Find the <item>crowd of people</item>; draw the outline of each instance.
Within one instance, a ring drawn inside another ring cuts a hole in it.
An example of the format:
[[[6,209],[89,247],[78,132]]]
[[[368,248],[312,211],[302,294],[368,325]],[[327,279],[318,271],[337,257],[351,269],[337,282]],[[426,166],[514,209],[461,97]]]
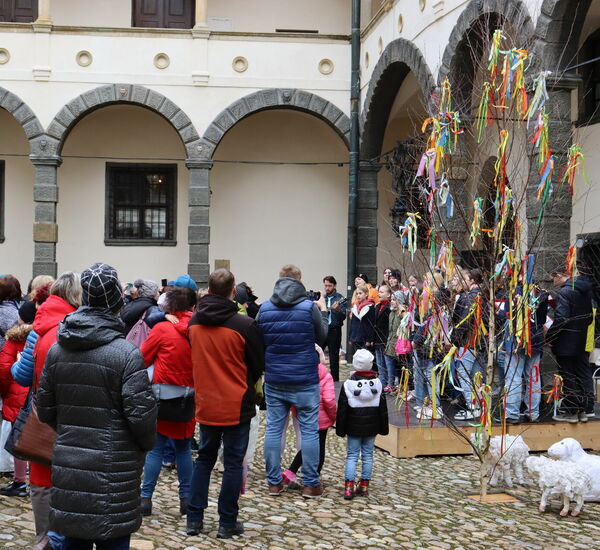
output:
[[[554,417],[555,421],[584,422],[595,413],[589,350],[593,344],[595,312],[592,281],[583,274],[572,281],[562,267],[553,270],[554,294],[532,285],[528,305],[529,338],[526,345],[515,337],[516,308],[524,288],[512,294],[500,286],[492,304],[482,271],[457,269],[450,279],[440,272],[408,277],[404,286],[400,270],[388,268],[376,288],[365,274],[358,274],[350,301],[338,292],[335,276],[323,277],[323,293],[308,295],[298,266],[283,266],[271,297],[260,304],[251,287],[224,268],[211,273],[206,290],[186,274],[162,286],[144,278],[122,286],[115,268],[98,262],[80,274],[66,272],[56,279],[38,275],[23,295],[19,281],[11,275],[0,275],[0,396],[2,400],[3,438],[18,442],[22,429],[35,417],[55,430],[50,446],[51,465],[32,459],[13,458],[14,479],[0,494],[31,499],[36,535],[34,550],[129,549],[130,535],[138,529],[144,516],[152,515],[152,498],[164,463],[175,462],[179,484],[179,513],[186,516],[188,536],[202,533],[211,474],[221,456],[223,473],[218,505],[218,538],[241,535],[245,530],[238,518],[238,500],[254,457],[259,409],[266,409],[264,452],[267,496],[277,497],[286,489],[298,488],[305,499],[323,495],[321,477],[329,428],[348,441],[343,499],[369,495],[375,437],[389,433],[386,395],[401,391],[411,397],[418,419],[441,419],[445,415],[436,367],[449,359],[450,396],[462,404],[453,420],[468,421],[480,416],[477,388],[486,375],[488,357],[493,357],[497,390],[504,396],[501,414],[507,423],[539,421],[542,390],[540,367],[545,344],[550,346],[562,378],[562,401]],[[296,431],[297,454],[286,469],[281,465],[290,418]],[[342,327],[347,322],[349,376],[339,388]],[[494,308],[496,341],[491,354],[487,335],[490,308]],[[356,480],[359,458],[363,464]]]

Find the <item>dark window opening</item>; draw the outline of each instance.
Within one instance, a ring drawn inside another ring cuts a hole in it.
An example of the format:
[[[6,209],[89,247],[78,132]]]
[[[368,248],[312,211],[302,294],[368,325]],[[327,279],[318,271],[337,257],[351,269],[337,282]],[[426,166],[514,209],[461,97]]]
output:
[[[194,27],[195,21],[195,0],[133,0],[132,5],[132,27],[190,29]]]
[[[177,165],[151,164],[133,164],[107,163],[107,208],[105,239],[106,244],[152,244],[175,245]]]
[[[579,124],[594,123],[600,121],[600,60],[582,66],[579,70],[583,80],[579,108]],[[583,63],[595,59],[600,58],[600,29],[591,34],[580,50],[578,58],[578,63]]]
[[[38,0],[0,0],[0,22],[32,23],[37,19],[38,13]]]
[[[4,234],[4,223],[5,201],[5,161],[0,161],[0,242],[4,242],[5,237]]]

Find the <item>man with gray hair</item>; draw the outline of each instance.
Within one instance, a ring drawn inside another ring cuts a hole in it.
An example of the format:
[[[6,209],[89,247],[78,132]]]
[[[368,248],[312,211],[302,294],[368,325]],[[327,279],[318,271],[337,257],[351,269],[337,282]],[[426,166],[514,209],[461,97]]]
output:
[[[301,281],[301,270],[290,263],[282,268],[270,299],[262,304],[257,317],[258,324],[263,334],[266,348],[265,363],[265,396],[267,407],[267,422],[264,449],[269,496],[278,496],[284,489],[281,472],[281,441],[284,428],[291,407],[295,407],[301,432],[302,467],[304,484],[303,497],[308,498],[320,497],[323,492],[318,471],[319,452],[318,418],[320,398],[320,388],[318,371],[319,357],[315,349],[315,343],[323,346],[327,338],[328,322],[328,313],[323,296],[314,302],[307,298],[307,291]]]

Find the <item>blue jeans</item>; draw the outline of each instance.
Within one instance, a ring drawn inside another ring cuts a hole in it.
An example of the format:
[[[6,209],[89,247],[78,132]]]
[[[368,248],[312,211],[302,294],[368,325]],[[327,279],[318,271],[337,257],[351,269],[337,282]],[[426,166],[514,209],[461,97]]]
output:
[[[372,475],[373,463],[373,456],[375,436],[367,437],[359,437],[347,436],[347,453],[345,471],[345,480],[354,481],[355,478],[358,460],[360,455],[362,462],[361,475],[361,479],[370,480]]]
[[[265,395],[267,410],[266,428],[264,450],[267,478],[269,484],[276,485],[282,483],[281,468],[281,441],[285,423],[291,407],[295,405],[301,434],[301,448],[303,460],[303,482],[305,486],[316,487],[321,483],[318,471],[320,446],[319,445],[319,434],[318,418],[320,399],[320,384],[315,384],[302,386],[294,385],[276,385],[266,383],[265,388]]]
[[[377,345],[375,348],[375,355],[378,368],[378,376],[383,387],[387,385],[395,386],[396,370],[396,366],[394,358],[384,354],[385,346],[383,345]]]
[[[508,367],[505,366],[505,384],[508,392],[506,400],[506,418],[519,419],[521,404],[524,399],[526,406],[526,413],[532,420],[536,420],[539,416],[539,406],[541,399],[541,380],[539,368],[539,364],[541,359],[541,353],[536,353],[530,357],[521,352],[513,351]],[[526,389],[525,398],[522,400],[522,380],[524,376],[526,380]],[[532,370],[533,366],[537,364],[538,366],[537,372]],[[531,393],[531,404],[530,401],[530,391]]]
[[[192,474],[192,465],[191,438],[181,440],[175,439],[171,439],[157,432],[157,435],[154,447],[146,456],[141,494],[142,498],[151,498],[153,494],[162,466],[164,450],[166,445],[169,440],[173,441],[176,453],[176,461],[179,484],[179,498],[189,498]]]
[[[413,371],[414,379],[416,405],[422,407],[426,397],[429,397],[431,406],[433,394],[431,388],[431,374],[435,365],[433,359],[417,357],[417,361]],[[437,406],[440,406],[439,381],[436,377],[436,387],[435,389]]]
[[[473,402],[474,378],[477,372],[481,372],[483,383],[485,380],[485,361],[482,353],[478,352],[475,353],[471,350],[462,346],[458,351],[458,357],[456,361],[456,369],[461,389],[464,396],[467,408],[473,408]]]
[[[62,535],[54,531],[48,531],[47,534],[50,544],[53,550],[64,550],[65,548],[64,543],[65,537]]]
[[[236,523],[239,509],[238,500],[242,486],[243,470],[243,462],[249,440],[250,421],[242,424],[227,426],[212,426],[200,424],[200,445],[194,467],[192,479],[192,487],[187,512],[188,521],[203,521],[204,511],[208,506],[208,493],[211,473],[216,461],[221,441],[223,444],[223,455],[224,469],[221,488],[218,501],[218,511],[221,525],[232,526]]]
[[[173,438],[168,438],[164,448],[162,460],[163,465],[168,465],[174,463],[176,460],[176,450]]]
[[[94,540],[78,539],[69,537],[65,537],[63,549],[65,550],[92,550],[95,543],[96,547],[96,550],[130,550],[130,537],[128,534],[127,536],[105,540]]]

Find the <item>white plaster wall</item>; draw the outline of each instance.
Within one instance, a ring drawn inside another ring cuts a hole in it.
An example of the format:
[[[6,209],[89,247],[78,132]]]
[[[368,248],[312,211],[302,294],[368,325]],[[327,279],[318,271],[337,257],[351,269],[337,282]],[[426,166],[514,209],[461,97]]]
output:
[[[33,256],[33,191],[34,169],[28,157],[29,153],[29,146],[24,132],[15,119],[6,111],[0,108],[0,159],[5,162],[4,242],[0,244],[0,272],[14,274],[25,289],[31,276]]]
[[[58,271],[83,269],[97,261],[109,263],[117,269],[122,281],[130,281],[140,276],[158,281],[165,277],[171,279],[186,271],[188,258],[187,230],[188,220],[188,171],[183,162],[177,162],[177,247],[143,246],[121,247],[104,245],[105,211],[105,162],[139,162],[176,163],[172,161],[151,159],[181,159],[185,157],[183,147],[176,133],[167,122],[157,115],[140,107],[126,106],[112,106],[93,112],[74,127],[66,142],[63,152],[64,161],[58,172],[59,199],[58,212],[59,240],[57,248]],[[88,157],[106,157],[110,158],[69,158],[74,155]],[[136,160],[121,160],[120,157],[128,157]]]
[[[132,19],[132,4],[131,0],[51,0],[51,15],[53,24],[58,25],[81,26],[88,26],[92,25],[100,27],[131,27]]]
[[[300,2],[293,0],[255,0],[250,7],[247,0],[209,0],[208,11],[209,18],[224,18],[229,20],[230,30],[242,32],[273,32],[277,29],[310,30],[318,30],[320,34],[350,34],[351,20],[351,3],[346,0],[304,0]]]
[[[297,264],[303,272],[303,279],[307,288],[321,289],[323,275],[334,274],[343,293],[346,277],[347,194],[348,166],[276,166],[223,164],[215,163],[211,173],[211,232],[210,261],[212,270],[215,259],[228,259],[238,281],[245,280],[255,289],[261,301],[269,297],[280,268],[287,263]],[[241,121],[224,138],[215,155],[216,160],[245,160],[315,162],[347,161],[347,150],[340,138],[324,123],[308,115],[292,111],[277,110],[259,113]]]
[[[573,198],[573,208],[571,222],[571,243],[573,244],[578,234],[600,232],[600,195],[600,175],[596,167],[600,165],[600,150],[597,145],[600,141],[600,124],[594,124],[576,129],[575,136],[575,141],[580,143],[585,156],[586,172],[590,184],[586,183],[581,172],[577,178],[575,185],[575,194]]]

